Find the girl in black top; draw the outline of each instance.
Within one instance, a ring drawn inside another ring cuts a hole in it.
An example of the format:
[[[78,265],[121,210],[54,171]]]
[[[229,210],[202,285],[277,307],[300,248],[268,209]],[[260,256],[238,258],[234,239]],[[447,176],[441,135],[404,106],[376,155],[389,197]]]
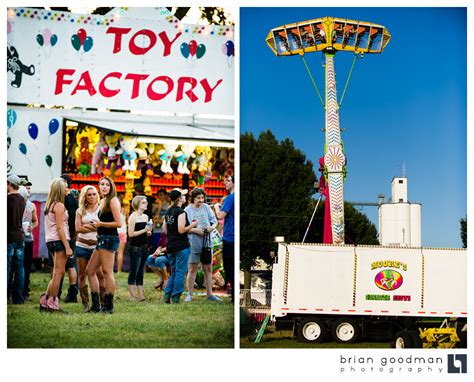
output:
[[[113,300],[115,289],[115,282],[113,270],[114,260],[114,256],[119,244],[119,240],[117,228],[121,226],[121,222],[120,211],[121,207],[118,199],[115,185],[112,179],[108,177],[102,177],[99,182],[99,192],[102,197],[99,206],[99,220],[91,223],[97,230],[98,235],[96,248],[89,261],[87,268],[87,272],[91,289],[92,305],[90,311],[95,312],[102,311],[108,313],[113,313]],[[99,283],[95,272],[101,265],[106,281],[106,285],[104,297],[104,306],[100,309],[99,296]]]
[[[164,300],[165,303],[170,303],[171,299],[175,303],[179,303],[181,294],[184,290],[185,280],[185,276],[188,269],[188,262],[190,251],[190,246],[187,234],[192,228],[196,227],[197,221],[190,224],[187,221],[186,214],[182,207],[186,200],[185,196],[188,190],[173,189],[169,195],[172,202],[171,206],[167,211],[165,217],[165,224],[163,224],[163,231],[167,236],[167,247],[168,257],[172,270],[165,289]]]
[[[153,224],[149,224],[148,217],[144,212],[147,210],[148,204],[146,196],[142,195],[133,197],[131,204],[132,208],[135,210],[130,216],[128,222],[128,235],[131,239],[129,249],[128,251],[130,255],[130,269],[128,279],[130,298],[131,302],[135,301],[135,285],[137,286],[138,298],[140,302],[145,301],[143,293],[143,281],[147,256],[147,237],[151,235],[152,233]]]

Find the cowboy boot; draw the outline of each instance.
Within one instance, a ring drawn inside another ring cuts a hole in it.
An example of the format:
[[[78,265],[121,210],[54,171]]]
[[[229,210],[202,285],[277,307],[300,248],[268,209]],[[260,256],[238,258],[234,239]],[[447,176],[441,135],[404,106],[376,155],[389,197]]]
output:
[[[100,286],[99,294],[100,296],[100,303],[103,307],[105,304],[104,296],[105,294],[105,287]]]
[[[66,303],[76,303],[78,302],[77,297],[78,291],[75,285],[70,285],[68,289],[68,291],[64,301]]]
[[[95,292],[91,292],[92,305],[91,306],[87,312],[96,313],[100,312],[101,310],[100,300],[99,293]]]
[[[49,308],[47,304],[48,297],[46,293],[43,293],[40,297],[39,304],[40,302],[40,311],[48,311],[49,309]]]
[[[59,302],[59,298],[57,297],[50,296],[47,300],[47,304],[49,311],[54,312],[58,312],[60,311]]]
[[[110,293],[108,294],[104,294],[105,305],[102,309],[101,311],[104,313],[107,313],[112,314],[113,312],[113,303],[114,295]]]
[[[89,286],[85,285],[84,286],[80,288],[80,296],[81,298],[84,311],[87,311],[89,308],[89,296],[88,287]]]

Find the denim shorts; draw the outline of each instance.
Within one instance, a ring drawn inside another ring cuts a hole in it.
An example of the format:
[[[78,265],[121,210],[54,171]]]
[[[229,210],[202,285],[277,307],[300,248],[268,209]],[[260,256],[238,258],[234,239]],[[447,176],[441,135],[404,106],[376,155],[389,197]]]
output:
[[[81,258],[89,260],[94,250],[94,248],[86,248],[76,245],[76,249],[75,253],[78,258]]]
[[[61,240],[56,240],[58,241],[51,241],[46,243],[48,250],[48,251],[52,253],[55,252],[65,251],[65,248]]]
[[[118,236],[114,235],[98,235],[96,249],[98,250],[103,249],[101,250],[106,250],[111,252],[115,252],[118,249],[120,241]]]

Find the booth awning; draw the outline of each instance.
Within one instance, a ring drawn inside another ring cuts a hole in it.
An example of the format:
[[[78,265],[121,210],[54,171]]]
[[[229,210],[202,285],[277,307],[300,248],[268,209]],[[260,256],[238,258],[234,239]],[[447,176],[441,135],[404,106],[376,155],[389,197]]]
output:
[[[172,141],[187,142],[193,143],[199,145],[205,145],[221,147],[234,147],[234,125],[232,120],[224,120],[208,118],[198,118],[194,116],[153,116],[111,112],[108,113],[86,112],[82,115],[73,114],[64,116],[67,120],[78,123],[126,134],[130,134],[139,136],[139,140],[156,143],[171,143]]]

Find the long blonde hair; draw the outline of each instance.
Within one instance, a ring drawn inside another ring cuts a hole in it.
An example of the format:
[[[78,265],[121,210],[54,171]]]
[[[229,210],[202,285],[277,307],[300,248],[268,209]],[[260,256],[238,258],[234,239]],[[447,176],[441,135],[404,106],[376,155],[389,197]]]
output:
[[[81,190],[79,198],[79,207],[78,205],[79,213],[83,216],[84,216],[86,212],[87,206],[88,208],[87,197],[87,192],[91,189],[92,189],[97,192],[97,205],[99,201],[99,197],[97,189],[94,186],[90,185],[85,185]]]
[[[117,193],[115,184],[111,178],[110,177],[104,176],[99,181],[99,187],[100,189],[100,184],[102,180],[106,180],[109,182],[110,188],[109,194],[103,197],[103,199],[101,207],[101,211],[105,212],[107,211],[111,211],[110,206],[110,201],[115,197],[117,197]]]
[[[65,199],[66,191],[66,184],[64,179],[60,178],[56,178],[51,181],[44,210],[44,215],[47,215],[50,211],[51,207],[53,207],[55,203],[59,202],[63,204]]]

